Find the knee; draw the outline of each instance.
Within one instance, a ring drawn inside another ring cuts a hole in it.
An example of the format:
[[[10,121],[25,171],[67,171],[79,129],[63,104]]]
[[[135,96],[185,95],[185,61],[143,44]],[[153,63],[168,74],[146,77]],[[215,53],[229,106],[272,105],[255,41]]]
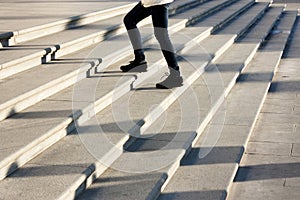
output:
[[[123,22],[127,30],[135,28],[136,24],[135,24],[133,19],[128,15],[128,14],[124,17]]]

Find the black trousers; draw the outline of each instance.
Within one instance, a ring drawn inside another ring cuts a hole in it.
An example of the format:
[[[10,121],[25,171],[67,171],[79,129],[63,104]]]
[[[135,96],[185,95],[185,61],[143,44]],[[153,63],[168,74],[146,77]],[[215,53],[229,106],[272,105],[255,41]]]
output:
[[[176,59],[176,55],[171,41],[168,32],[168,10],[169,4],[159,5],[148,7],[144,7],[140,2],[124,17],[124,23],[128,32],[129,37],[134,50],[135,55],[136,59],[143,58],[145,57],[140,33],[136,25],[142,20],[151,15],[154,28],[154,34],[160,45],[160,47],[169,67],[174,69],[179,70],[178,64]]]

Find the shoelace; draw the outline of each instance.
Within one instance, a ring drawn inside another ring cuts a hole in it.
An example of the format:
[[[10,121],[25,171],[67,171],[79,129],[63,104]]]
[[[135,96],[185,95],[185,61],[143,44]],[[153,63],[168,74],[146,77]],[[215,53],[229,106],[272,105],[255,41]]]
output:
[[[164,72],[164,73],[161,77],[160,79],[162,80],[164,77],[167,77],[171,74],[168,72]]]

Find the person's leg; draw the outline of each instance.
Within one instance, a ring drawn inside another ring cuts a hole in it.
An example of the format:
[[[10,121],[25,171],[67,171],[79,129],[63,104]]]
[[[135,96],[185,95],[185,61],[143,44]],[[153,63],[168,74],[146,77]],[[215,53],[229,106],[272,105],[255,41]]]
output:
[[[154,32],[155,36],[159,43],[163,54],[166,60],[169,67],[177,71],[179,71],[179,69],[174,48],[170,39],[168,31],[168,10],[169,4],[164,5],[153,6],[152,9],[152,19],[154,28]]]
[[[157,88],[166,89],[181,86],[183,81],[182,77],[180,76],[180,72],[176,57],[175,51],[169,36],[168,31],[168,8],[169,4],[165,4],[167,5],[160,5],[151,7],[152,9],[152,18],[154,29],[154,33],[160,45],[163,54],[167,62],[170,71],[170,75],[163,81],[159,83],[155,84]]]
[[[151,14],[151,10],[149,8],[145,8],[140,2],[124,17],[124,23],[128,33],[132,46],[134,50],[135,58],[137,60],[145,60],[145,57],[142,44],[141,36],[139,31],[136,25],[142,20],[149,16]]]

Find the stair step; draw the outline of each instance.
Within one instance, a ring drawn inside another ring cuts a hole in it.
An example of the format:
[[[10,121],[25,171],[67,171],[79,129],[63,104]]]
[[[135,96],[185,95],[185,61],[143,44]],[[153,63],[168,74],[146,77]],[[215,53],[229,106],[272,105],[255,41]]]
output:
[[[125,28],[119,23],[123,21],[123,15],[119,15],[111,18],[109,20],[96,22],[74,29],[69,29],[50,35],[17,45],[9,47],[2,48],[0,52],[2,57],[0,65],[1,67],[0,73],[0,78],[3,79],[13,75],[37,66],[43,63],[46,63],[54,59],[80,50],[91,45],[98,43],[108,38],[120,33],[125,32]],[[53,44],[48,44],[50,40]]]
[[[276,30],[281,30],[281,33],[270,36],[266,42],[258,51],[254,58],[241,74],[236,84],[229,94],[223,106],[219,109],[206,129],[194,146],[189,154],[181,161],[181,165],[158,199],[226,199],[228,194],[242,156],[247,144],[249,138],[271,82],[278,65],[293,25],[297,16],[297,12],[290,12],[286,11],[282,16],[279,23],[276,27]],[[220,121],[219,115],[223,115],[226,111],[225,121]]]
[[[51,59],[58,58],[64,55],[74,52],[91,45],[102,41],[119,33],[125,32],[125,28],[122,24],[123,18],[123,14],[119,15],[115,15],[104,22],[105,19],[74,28],[65,30],[54,34],[26,42],[20,45],[11,47],[6,47],[0,52],[2,58],[0,65],[0,79],[2,79],[12,75],[31,68],[46,62],[49,62]],[[200,9],[195,8],[188,12],[187,11],[188,17],[182,16],[183,14],[178,16],[179,19],[186,18],[186,21],[189,17],[193,18],[193,13],[197,14],[197,18],[208,12],[208,10],[213,9],[214,11],[223,7],[224,2],[232,3],[237,0],[222,0],[221,2],[215,1],[209,2],[200,6],[205,9]],[[152,21],[149,19],[142,22],[141,25],[149,24]],[[52,44],[48,44],[48,40],[52,42]]]
[[[147,130],[155,134],[160,123],[164,123],[163,127],[154,137],[138,139],[128,148],[126,152],[119,157],[116,162],[112,164],[111,168],[104,172],[86,192],[77,199],[121,198],[132,199],[151,199],[156,197],[172,176],[178,167],[180,161],[186,152],[201,133],[213,114],[209,113],[216,111],[216,106],[218,107],[222,101],[224,96],[224,90],[215,89],[219,96],[214,103],[213,101],[212,107],[208,112],[202,111],[206,114],[200,117],[200,123],[195,130],[189,122],[195,117],[186,115],[182,116],[180,103],[175,103],[170,106],[163,117],[159,118],[153,125],[153,129]],[[206,80],[204,75],[191,86],[193,90],[198,90],[193,94],[197,95],[197,99],[205,99],[206,103],[210,96],[209,90],[205,92],[205,87],[203,79]],[[272,18],[276,21],[275,13],[279,16],[283,8],[278,9],[272,8],[264,18]],[[180,98],[185,99],[191,97],[191,92],[186,91]],[[256,39],[260,39],[259,44],[266,33],[263,33]],[[263,24],[269,27],[268,32],[274,23]],[[186,123],[182,125],[181,117],[184,119],[188,118]],[[267,23],[263,19],[255,28],[260,27],[261,23]],[[138,188],[143,187],[143,193],[133,188]],[[228,79],[225,86],[230,87],[230,82]],[[196,108],[191,106],[189,114]],[[120,182],[127,177],[124,184]],[[236,76],[232,76],[232,80],[236,80]],[[172,159],[167,161],[163,158],[171,158]],[[251,53],[248,53],[248,57],[252,57]],[[244,56],[244,62],[248,60]],[[204,88],[198,88],[201,84]],[[159,165],[162,161],[164,165]],[[223,54],[225,58],[227,53]],[[256,29],[251,30],[256,32]],[[203,95],[207,94],[206,98]],[[163,120],[166,116],[166,121]],[[210,72],[204,72],[205,74]],[[180,125],[182,129],[179,129]]]
[[[242,35],[260,18],[261,18],[268,7],[268,4],[262,3],[258,3],[254,5],[248,11],[241,15],[235,20],[234,20],[224,28],[219,30],[218,32],[213,34],[215,36],[207,39],[208,40],[203,41],[203,45],[206,46],[211,46],[211,52],[207,49],[208,53],[214,57],[212,61],[216,61],[219,57],[218,55],[222,55],[227,48],[235,41]],[[226,44],[221,49],[219,45],[219,44]],[[228,43],[224,43],[224,41],[228,41]]]
[[[0,89],[4,95],[1,100],[0,109],[1,109],[0,116],[0,120],[5,118],[24,109],[57,92],[71,85],[76,79],[79,66],[81,66],[84,59],[89,53],[96,48],[100,50],[96,57],[101,58],[106,64],[116,60],[116,56],[118,58],[129,55],[131,51],[127,35],[126,33],[112,38],[103,42],[97,46],[93,46],[82,51],[71,55],[62,57],[60,62],[53,61],[48,64],[44,64],[39,67],[30,70],[7,79],[1,85]],[[171,33],[179,29],[178,24],[187,22],[184,18],[174,19],[170,18],[171,27],[169,29]],[[204,22],[203,37],[208,35],[210,30],[215,26],[219,25],[224,20],[218,20],[217,22],[206,25]],[[23,85],[23,87],[17,88],[12,92],[5,92],[10,88],[14,87],[16,85]],[[78,64],[69,62],[69,65],[61,65],[66,61],[74,59],[78,62]],[[32,79],[27,77],[34,77],[39,74],[35,81],[24,85],[24,83]],[[205,7],[198,12],[205,12],[213,6],[214,4],[209,7]],[[91,59],[95,66],[100,60],[95,59]],[[144,37],[145,41],[149,36],[145,35]],[[117,52],[115,48],[110,48],[114,45],[118,50]],[[92,67],[88,63],[87,68]],[[194,12],[193,10],[190,13],[191,16]],[[83,59],[78,61],[78,57]],[[149,28],[145,31],[150,32]],[[106,48],[105,52],[101,51]],[[252,2],[248,0],[247,3]],[[123,48],[117,48],[122,46]],[[60,85],[60,87],[56,86]]]
[[[65,19],[61,19],[57,18],[57,21],[49,22],[49,19],[41,18],[41,14],[53,9],[53,5],[45,3],[40,6],[33,5],[33,10],[38,10],[42,13],[31,13],[31,16],[38,16],[38,19],[31,19],[30,23],[25,19],[22,20],[22,24],[18,23],[13,23],[9,25],[6,24],[5,29],[0,29],[0,40],[3,46],[10,46],[18,44],[41,37],[62,31],[67,29],[76,27],[92,23],[100,20],[107,19],[114,16],[127,13],[136,3],[131,3],[131,1],[123,1],[121,2],[113,2],[109,3],[105,2],[101,2],[101,6],[102,10],[74,16]],[[209,0],[176,0],[170,7],[170,12],[174,14],[194,7],[208,1]],[[71,14],[75,14],[81,12],[81,8],[77,8],[79,6],[85,6],[89,11],[91,6],[97,6],[92,4],[88,5],[84,5],[84,2],[72,2],[75,4],[71,5],[76,7],[77,11],[77,13],[73,6],[73,11],[69,9],[70,3],[69,1],[67,5],[60,5],[65,3],[59,2],[59,6],[62,6],[62,10],[63,11],[59,10],[60,14],[67,15],[67,13]],[[8,10],[5,14],[9,16],[12,14],[8,12],[10,12],[12,3],[6,5]],[[20,1],[18,6],[22,9],[27,9],[26,6],[22,5]],[[18,30],[15,30],[17,26]],[[58,10],[57,6],[55,9]],[[51,20],[54,18],[52,16]],[[33,26],[33,24],[38,24]]]
[[[187,0],[183,3],[182,1],[175,1],[171,3],[169,10],[169,16],[171,16],[175,14],[183,12],[187,10],[195,7],[207,2],[210,2],[210,0]]]
[[[66,19],[62,19],[57,21],[51,22],[47,22],[42,25],[34,25],[33,27],[31,22],[29,29],[27,25],[18,24],[19,31],[17,30],[6,32],[2,32],[0,35],[0,43],[6,47],[22,43],[31,40],[41,37],[59,32],[68,29],[88,24],[97,21],[107,19],[114,16],[123,14],[129,11],[135,4],[129,2],[119,2],[108,5],[102,4],[102,10],[80,15],[70,17]],[[39,24],[41,23],[39,19]]]
[[[105,123],[109,125],[106,127],[112,134],[111,138],[115,144],[120,144],[117,146],[121,147],[129,137],[128,135],[123,133],[123,131],[118,128],[118,124],[114,125],[115,123],[110,106],[99,113],[98,117],[99,116],[101,120],[101,123]],[[82,180],[82,178],[78,178],[83,176],[80,174],[74,174],[74,178],[72,182],[73,183],[75,183],[73,185],[69,183],[65,185],[68,186],[72,185],[72,189],[69,193],[67,189],[66,192],[63,196],[67,196],[71,193],[73,194],[75,190],[79,188],[80,184],[85,181],[80,182],[74,181],[75,180]],[[58,143],[54,145],[44,152],[41,156],[46,156],[43,158],[49,158],[47,154],[49,154],[46,152],[50,152],[56,151],[55,149],[57,148],[59,144],[64,143],[70,139],[72,138],[68,136],[67,137]],[[92,166],[98,166],[88,177],[88,179],[93,179],[93,176],[98,176],[103,170],[103,166],[101,166],[102,165],[96,163],[96,164],[91,163]],[[115,156],[111,158],[109,158],[113,160],[109,160],[111,163],[114,159],[114,158],[118,156],[118,154],[110,154],[111,150],[109,151],[103,147],[100,150],[99,148],[98,155],[102,156],[107,155],[111,156],[113,155]],[[63,113],[66,109],[71,107],[71,105],[65,105],[68,103],[71,102],[70,95],[69,97],[70,101],[68,102],[67,102],[65,98],[64,101],[66,104],[60,107],[65,109],[63,110],[62,108]],[[161,98],[169,95],[171,93],[168,91],[162,91],[162,94],[160,91],[159,95],[162,95],[158,100]],[[183,72],[185,75],[185,70],[189,69],[189,73],[193,72],[193,67],[191,70],[191,66],[185,66],[187,67],[183,67]],[[80,152],[75,151],[74,149],[70,150],[70,152],[68,151],[63,151],[65,152],[73,153],[80,156]],[[49,105],[50,100],[49,98],[49,102],[46,101],[40,102],[45,104],[48,103],[48,110],[49,110],[49,107],[53,108],[53,106]],[[37,159],[41,158],[40,157],[39,155],[37,158],[29,162],[28,165],[30,165],[30,163],[36,163],[36,159]],[[83,128],[87,127],[86,129],[90,128],[86,125],[94,121],[91,120],[91,122],[86,122],[88,123],[83,125]],[[142,113],[139,114],[141,115],[133,117],[137,120],[141,118]],[[190,31],[190,36],[196,34],[195,31]],[[22,164],[18,163],[20,162],[15,162],[15,165],[18,165],[19,168]],[[9,177],[2,181],[4,182],[10,179],[10,177]],[[57,100],[57,98],[53,97],[52,98],[53,101]],[[21,172],[23,168],[20,169],[20,170],[15,173],[19,173]],[[58,135],[55,138],[62,137],[57,134],[54,135]],[[42,148],[43,144],[40,144],[39,147]],[[181,38],[180,41],[184,41],[184,38]],[[153,96],[155,96],[155,91],[153,91]],[[121,98],[118,102],[123,102]],[[202,29],[199,29],[199,30],[201,34]],[[67,147],[70,145],[62,145]],[[153,103],[150,100],[149,104]],[[27,116],[23,116],[22,119],[23,119]],[[198,65],[201,66],[200,64],[204,62],[203,61]],[[156,101],[157,101],[157,99],[151,99]],[[50,140],[53,144],[53,140],[52,142],[50,137]],[[60,179],[60,176],[56,178]],[[27,165],[23,166],[26,168]],[[55,107],[59,109],[60,109],[59,107]],[[4,121],[9,121],[9,119]],[[25,182],[29,180],[24,180]],[[154,77],[157,79],[157,76]],[[177,35],[181,35],[183,34],[179,34]],[[62,133],[60,134],[64,134],[66,133]],[[99,168],[100,165],[101,170]],[[47,120],[50,121],[51,123],[51,120]],[[21,160],[22,162],[22,159],[17,160]],[[108,78],[111,79],[111,77]],[[44,110],[46,109],[41,109]],[[72,164],[67,164],[70,165]],[[65,194],[67,193],[68,195]]]

